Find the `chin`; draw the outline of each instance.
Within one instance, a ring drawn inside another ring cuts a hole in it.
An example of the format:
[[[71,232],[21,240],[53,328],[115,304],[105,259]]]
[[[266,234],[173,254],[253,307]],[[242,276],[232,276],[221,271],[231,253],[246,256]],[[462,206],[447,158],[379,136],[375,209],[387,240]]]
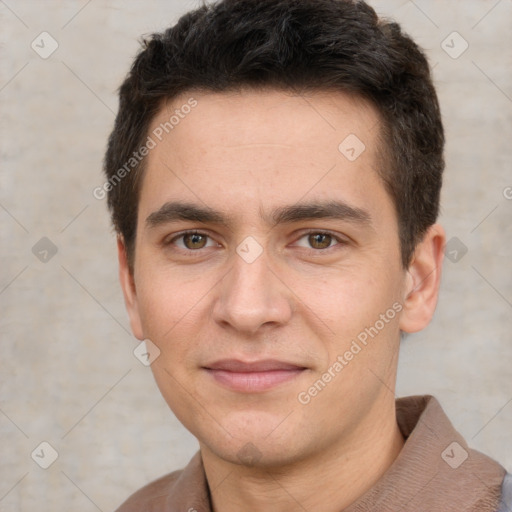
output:
[[[230,463],[250,468],[259,468],[263,470],[281,467],[291,464],[298,459],[291,447],[278,443],[262,440],[254,442],[247,438],[245,439],[237,439],[228,446],[220,445],[213,443],[207,448],[218,457]]]
[[[244,416],[243,421],[226,421],[222,423],[225,430],[219,428],[199,429],[192,433],[198,438],[201,446],[227,462],[247,467],[267,469],[285,466],[293,463],[308,452],[307,446],[301,446],[301,442],[306,440],[299,434],[294,432],[290,425],[285,429],[283,423],[283,416],[271,415],[265,422],[260,412],[257,414]]]

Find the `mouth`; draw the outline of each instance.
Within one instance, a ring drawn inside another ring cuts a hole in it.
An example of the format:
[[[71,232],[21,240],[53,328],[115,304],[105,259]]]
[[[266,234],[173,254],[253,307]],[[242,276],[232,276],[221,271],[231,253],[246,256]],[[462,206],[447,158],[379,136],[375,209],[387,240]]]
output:
[[[203,368],[217,383],[224,387],[234,391],[246,393],[254,393],[266,391],[293,380],[303,373],[308,368],[294,364],[276,360],[265,360],[250,362],[245,362],[233,359],[221,360],[205,366]]]

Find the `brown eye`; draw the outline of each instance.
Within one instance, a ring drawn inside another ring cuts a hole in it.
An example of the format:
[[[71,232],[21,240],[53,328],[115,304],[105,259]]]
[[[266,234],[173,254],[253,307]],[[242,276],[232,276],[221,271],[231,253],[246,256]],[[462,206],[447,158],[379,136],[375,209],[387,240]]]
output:
[[[200,249],[205,247],[207,240],[207,236],[196,233],[189,233],[184,235],[183,236],[183,243],[187,249]]]
[[[308,235],[308,241],[311,247],[315,249],[323,249],[327,248],[331,245],[333,236],[323,233],[316,233]]]

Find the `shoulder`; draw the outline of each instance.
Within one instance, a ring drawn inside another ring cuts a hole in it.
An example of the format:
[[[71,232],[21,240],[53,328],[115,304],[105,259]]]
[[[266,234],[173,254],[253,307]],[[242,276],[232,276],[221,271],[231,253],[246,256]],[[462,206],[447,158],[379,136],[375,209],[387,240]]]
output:
[[[183,470],[179,470],[168,474],[146,485],[131,495],[115,512],[136,512],[156,510],[162,509],[165,501],[177,481],[183,472]]]
[[[508,472],[503,481],[502,488],[501,504],[500,508],[498,512],[509,512],[512,508],[512,474],[509,473]]]
[[[178,510],[196,510],[196,512],[211,511],[208,487],[200,452],[197,452],[184,469],[172,472],[148,484],[133,494],[118,508],[115,512],[168,512]]]

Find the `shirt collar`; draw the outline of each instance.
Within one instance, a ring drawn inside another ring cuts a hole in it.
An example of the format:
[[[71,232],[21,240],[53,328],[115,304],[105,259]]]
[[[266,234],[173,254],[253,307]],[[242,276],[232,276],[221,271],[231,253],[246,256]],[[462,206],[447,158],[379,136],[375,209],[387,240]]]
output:
[[[436,399],[430,396],[414,396],[396,400],[397,423],[406,441],[398,457],[374,486],[342,512],[360,512],[370,510],[382,512],[416,512],[438,510],[445,512],[473,511],[477,512],[495,512],[498,507],[501,484],[505,474],[505,469],[488,457],[468,447],[461,435],[455,430]],[[171,485],[165,485],[152,502],[155,507],[148,510],[181,510],[191,512],[211,512],[210,493],[199,451]]]
[[[398,457],[374,486],[343,512],[360,512],[364,510],[377,510],[381,512],[397,512],[441,510],[445,512],[473,511],[484,512],[497,510],[501,485],[505,472],[504,468],[488,457],[470,448],[460,434],[456,431],[436,399],[431,396],[415,396],[396,400],[397,423],[406,441]]]

